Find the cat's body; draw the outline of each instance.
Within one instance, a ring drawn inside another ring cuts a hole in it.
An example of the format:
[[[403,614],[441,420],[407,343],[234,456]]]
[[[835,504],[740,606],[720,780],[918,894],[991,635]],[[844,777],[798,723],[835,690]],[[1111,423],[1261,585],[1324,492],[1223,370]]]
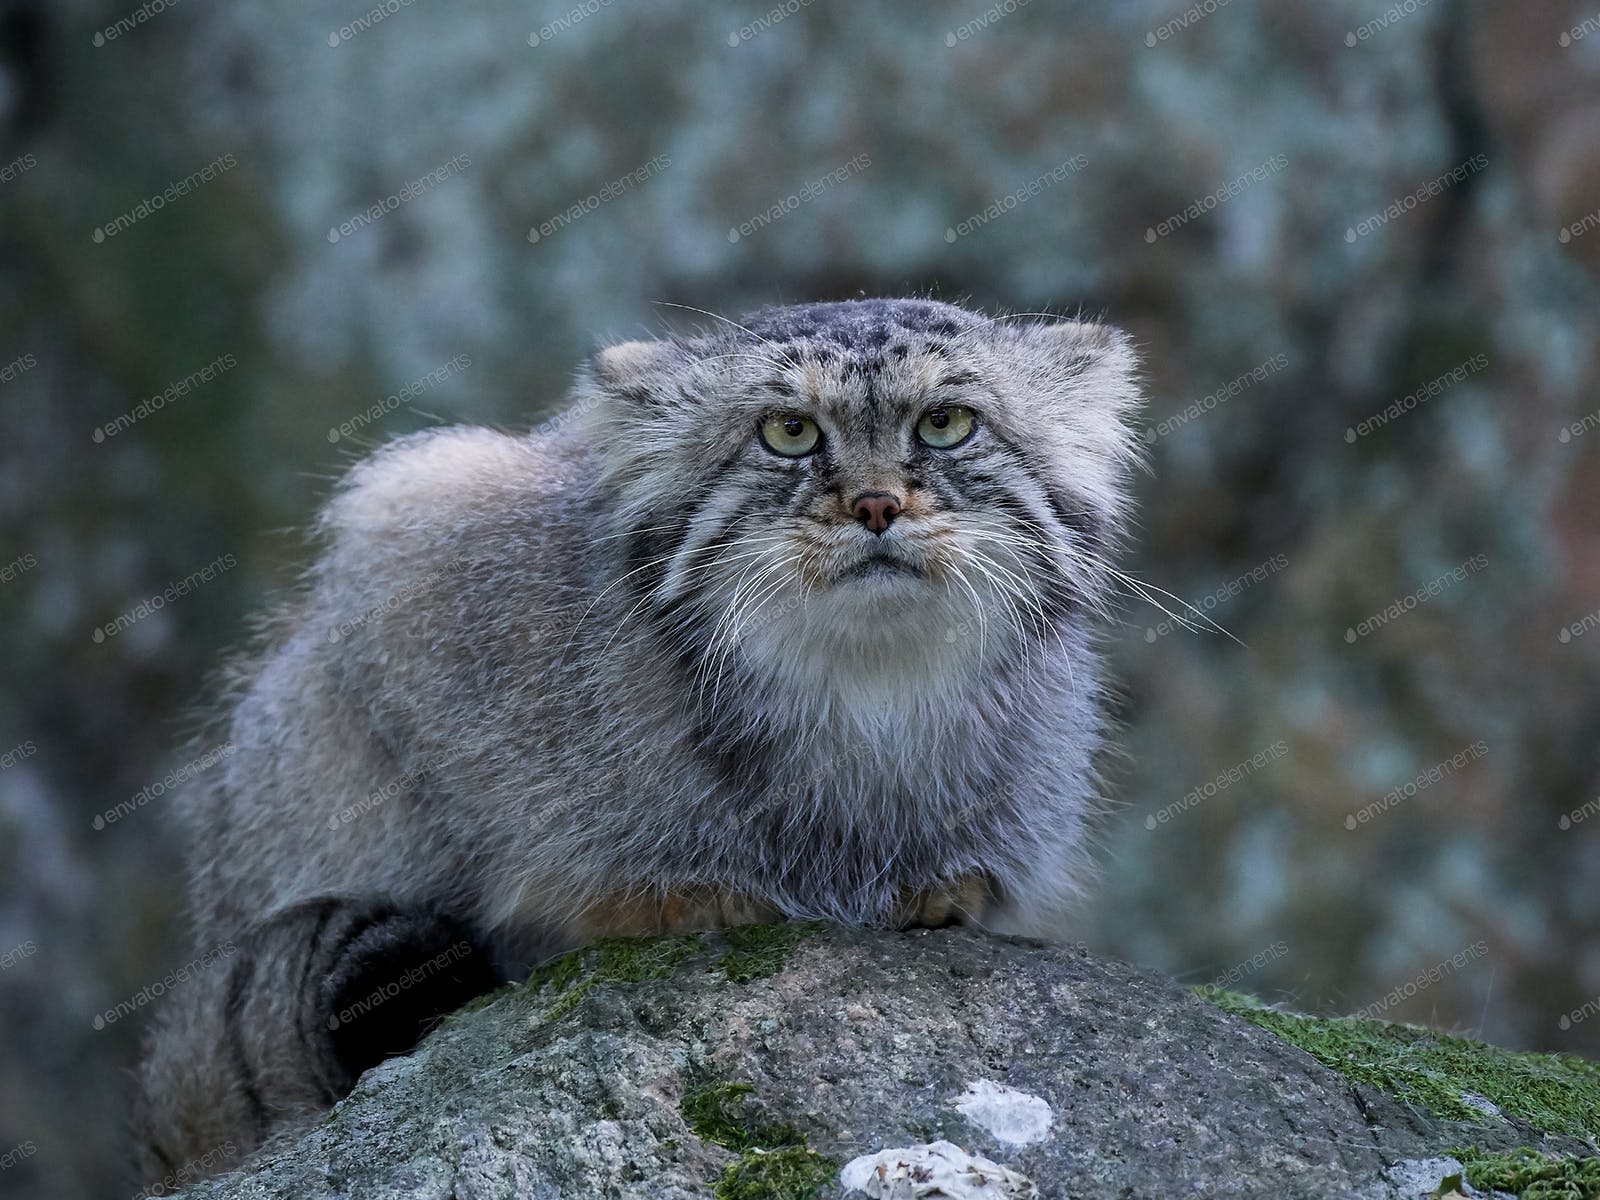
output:
[[[601,353],[553,433],[515,437],[478,429],[443,430],[398,441],[355,468],[322,516],[325,552],[261,658],[239,680],[226,760],[184,802],[196,865],[193,898],[200,947],[232,939],[241,951],[173,997],[146,1064],[146,1172],[158,1179],[229,1140],[241,1154],[283,1122],[326,1106],[378,1057],[406,1048],[433,1014],[552,951],[600,936],[806,916],[888,928],[965,916],[996,928],[1051,934],[1080,877],[1101,716],[1090,620],[1109,588],[1103,557],[1123,526],[1132,362],[1120,334],[1083,323],[995,323],[931,301],[879,301],[770,310],[699,338],[628,344]],[[383,981],[403,968],[419,979],[396,997]]]

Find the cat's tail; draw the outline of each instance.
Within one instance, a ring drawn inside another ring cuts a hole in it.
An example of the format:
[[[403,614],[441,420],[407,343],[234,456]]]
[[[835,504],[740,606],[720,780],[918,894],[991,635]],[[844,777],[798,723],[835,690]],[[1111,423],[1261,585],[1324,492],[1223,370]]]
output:
[[[324,898],[286,908],[235,939],[207,949],[204,968],[178,972],[151,1032],[141,1068],[135,1121],[138,1169],[145,1196],[162,1195],[229,1168],[279,1129],[320,1113],[350,1091],[361,1072],[390,1056],[408,1052],[441,1017],[500,982],[477,938],[460,921],[437,912],[405,909],[380,901]]]

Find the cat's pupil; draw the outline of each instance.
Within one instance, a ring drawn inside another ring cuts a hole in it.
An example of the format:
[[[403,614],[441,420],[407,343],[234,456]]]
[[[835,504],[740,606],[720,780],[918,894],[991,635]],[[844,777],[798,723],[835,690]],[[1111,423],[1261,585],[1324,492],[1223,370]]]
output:
[[[787,435],[791,437],[797,438],[802,435],[804,428],[802,421],[797,418],[789,418],[784,423],[784,428]]]
[[[929,414],[929,420],[935,429],[943,429],[949,424],[949,414],[944,410],[935,410]]]

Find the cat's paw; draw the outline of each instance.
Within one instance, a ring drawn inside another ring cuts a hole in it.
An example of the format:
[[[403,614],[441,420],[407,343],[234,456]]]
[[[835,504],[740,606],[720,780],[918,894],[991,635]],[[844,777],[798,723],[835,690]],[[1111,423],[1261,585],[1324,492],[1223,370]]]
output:
[[[925,928],[943,928],[958,924],[981,925],[994,900],[993,888],[987,876],[976,872],[930,889],[906,889],[902,894],[898,914],[897,927],[902,930]]]

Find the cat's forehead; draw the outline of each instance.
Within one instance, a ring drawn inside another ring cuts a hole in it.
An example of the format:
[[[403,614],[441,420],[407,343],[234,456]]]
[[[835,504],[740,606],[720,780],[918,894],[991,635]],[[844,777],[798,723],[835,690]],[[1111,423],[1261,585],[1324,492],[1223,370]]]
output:
[[[829,303],[763,310],[741,321],[753,360],[770,364],[763,378],[764,389],[774,396],[790,395],[817,407],[854,410],[866,405],[875,408],[913,406],[935,394],[979,383],[983,370],[983,321],[968,312],[935,302],[902,300]]]
[[[765,308],[740,320],[741,329],[773,350],[779,347],[807,351],[820,357],[868,359],[903,356],[914,347],[938,354],[971,337],[985,322],[971,313],[936,301],[879,299]]]

